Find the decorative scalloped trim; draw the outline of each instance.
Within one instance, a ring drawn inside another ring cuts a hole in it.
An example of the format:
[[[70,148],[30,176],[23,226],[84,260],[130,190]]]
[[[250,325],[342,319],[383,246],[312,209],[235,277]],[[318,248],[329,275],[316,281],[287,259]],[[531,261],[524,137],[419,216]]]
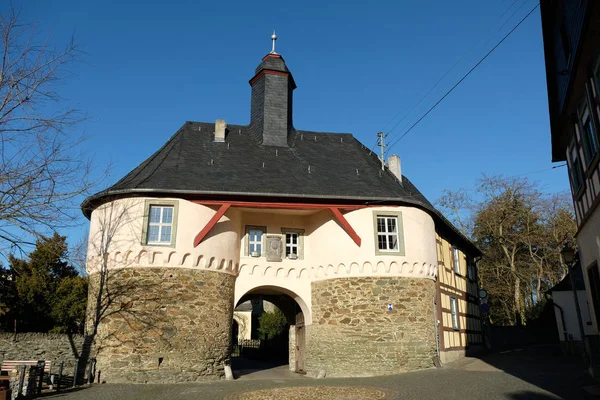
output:
[[[282,279],[307,279],[314,281],[347,277],[374,276],[394,276],[407,277],[426,278],[435,280],[437,276],[437,266],[432,264],[415,262],[414,263],[404,262],[401,264],[395,261],[387,263],[383,261],[372,262],[370,261],[365,261],[361,263],[353,262],[346,264],[345,263],[322,265],[315,267],[307,267],[301,268],[293,267],[289,268],[272,266],[267,264],[242,264],[239,269],[239,276],[245,276],[254,275],[276,277]]]
[[[239,271],[239,263],[232,259],[216,259],[214,256],[209,258],[203,255],[194,255],[190,253],[180,254],[170,249],[165,251],[159,250],[149,251],[143,248],[139,253],[135,254],[130,250],[126,252],[117,252],[110,254],[106,253],[107,266],[109,270],[125,268],[162,267],[175,267],[206,270],[231,274],[237,276]],[[101,257],[91,257],[88,261],[88,265],[98,265],[97,260]],[[91,268],[90,274],[97,272],[97,268]]]
[[[417,262],[404,262],[400,264],[396,261],[387,262],[382,260],[368,260],[361,262],[338,263],[337,265],[329,264],[303,268],[264,264],[244,264],[240,265],[232,259],[221,259],[188,253],[180,254],[172,250],[159,250],[149,251],[143,248],[136,255],[130,250],[124,253],[116,252],[105,256],[109,269],[115,269],[137,267],[176,267],[198,269],[226,273],[233,275],[251,275],[272,276],[281,279],[307,279],[314,281],[345,277],[368,276],[397,276],[435,279],[437,275],[437,265]],[[88,265],[96,265],[95,260],[91,257]]]

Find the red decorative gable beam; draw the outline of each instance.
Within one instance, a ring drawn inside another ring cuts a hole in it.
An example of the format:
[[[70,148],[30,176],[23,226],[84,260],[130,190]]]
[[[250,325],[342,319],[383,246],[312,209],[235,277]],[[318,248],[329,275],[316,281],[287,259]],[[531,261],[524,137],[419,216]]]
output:
[[[223,203],[217,211],[215,215],[211,218],[205,227],[198,233],[194,239],[194,247],[197,247],[200,243],[212,229],[220,219],[231,206],[231,203]]]
[[[334,207],[329,207],[329,209],[337,221],[342,227],[346,232],[359,247],[361,246],[361,239],[349,223],[345,218],[338,208]]]
[[[361,247],[361,239],[356,232],[345,218],[339,209],[355,210],[370,207],[366,205],[333,205],[306,203],[290,203],[250,202],[240,201],[224,203],[223,202],[207,200],[194,200],[193,203],[209,206],[219,205],[220,207],[216,213],[202,230],[197,235],[194,240],[194,247],[197,247],[199,243],[203,240],[229,208],[233,206],[237,207],[273,209],[313,209],[322,210],[327,209],[331,212],[335,219],[358,246]]]

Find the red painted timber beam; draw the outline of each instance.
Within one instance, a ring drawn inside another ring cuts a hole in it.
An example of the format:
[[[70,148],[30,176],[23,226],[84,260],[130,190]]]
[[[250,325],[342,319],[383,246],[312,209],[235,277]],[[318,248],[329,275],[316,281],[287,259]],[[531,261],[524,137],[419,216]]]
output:
[[[332,207],[339,209],[355,210],[370,207],[374,207],[376,206],[362,205],[354,205],[332,204],[299,203],[288,203],[266,202],[235,201],[234,201],[232,201],[227,203],[234,207],[259,208],[286,209],[328,209]],[[205,205],[220,205],[224,203],[221,201],[205,200],[192,200],[193,203]]]
[[[215,215],[211,218],[204,228],[198,233],[194,239],[194,247],[197,247],[200,243],[212,229],[220,219],[231,206],[231,203],[219,203],[221,204]]]
[[[329,209],[337,221],[342,227],[346,232],[359,247],[361,246],[361,239],[349,223],[345,218],[338,208],[334,207],[329,207]]]

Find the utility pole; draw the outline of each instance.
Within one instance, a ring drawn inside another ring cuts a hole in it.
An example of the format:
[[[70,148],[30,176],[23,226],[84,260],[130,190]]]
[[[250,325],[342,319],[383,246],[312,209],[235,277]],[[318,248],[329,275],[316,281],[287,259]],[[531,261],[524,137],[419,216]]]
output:
[[[388,136],[382,132],[378,132],[377,135],[378,139],[377,146],[380,147],[380,151],[381,157],[380,155],[381,163],[381,169],[384,170],[385,168],[385,149],[387,146],[385,143],[385,138]]]

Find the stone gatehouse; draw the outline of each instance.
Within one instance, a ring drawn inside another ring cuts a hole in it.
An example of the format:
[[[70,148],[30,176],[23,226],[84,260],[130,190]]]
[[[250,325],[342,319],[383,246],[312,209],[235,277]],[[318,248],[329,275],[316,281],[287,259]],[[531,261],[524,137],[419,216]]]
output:
[[[217,119],[216,123],[186,122],[162,148],[110,188],[86,199],[81,208],[90,221],[87,269],[91,280],[86,333],[93,335],[98,368],[107,382],[174,382],[221,378],[231,350],[233,308],[255,295],[291,300],[282,308],[291,326],[290,369],[315,375],[323,372],[330,376],[360,376],[390,374],[433,366],[433,359],[452,351],[462,353],[470,346],[481,343],[481,327],[478,323],[477,288],[474,259],[479,253],[400,172],[399,157],[391,156],[386,165],[351,135],[306,131],[294,128],[292,116],[292,93],[297,86],[281,55],[273,51],[263,58],[251,80],[250,124],[233,125]],[[443,282],[438,279],[440,267],[449,278]]]

